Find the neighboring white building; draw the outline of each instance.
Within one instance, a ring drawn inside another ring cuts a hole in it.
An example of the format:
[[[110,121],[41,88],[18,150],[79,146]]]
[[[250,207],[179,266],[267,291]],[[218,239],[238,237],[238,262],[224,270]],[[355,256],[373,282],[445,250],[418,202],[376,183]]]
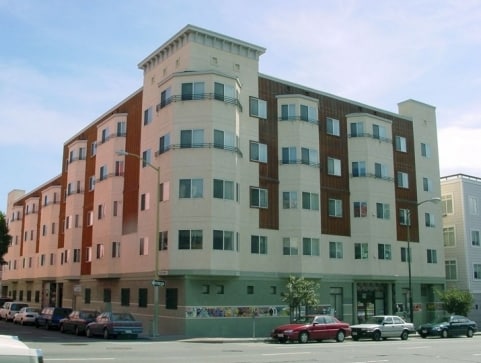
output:
[[[7,215],[13,240],[3,272],[2,293],[38,305],[59,305],[130,311],[149,325],[155,312],[152,279],[161,279],[167,284],[161,289],[159,324],[161,334],[231,336],[251,336],[255,325],[256,334],[266,336],[274,325],[286,320],[287,307],[280,296],[290,275],[301,276],[318,281],[320,304],[315,310],[333,312],[341,319],[353,323],[373,314],[396,313],[409,317],[408,235],[412,251],[412,291],[415,322],[425,321],[436,314],[435,288],[444,288],[444,249],[442,244],[441,205],[425,202],[441,196],[435,108],[411,99],[398,104],[398,114],[259,73],[259,62],[264,48],[214,32],[188,25],[139,63],[144,79],[143,86],[64,143],[62,174],[27,194],[11,193]]]
[[[441,177],[441,184],[443,211],[443,228],[445,252],[446,280],[446,287],[468,290],[472,293],[475,301],[474,307],[469,314],[470,318],[481,324],[481,178],[462,174]]]

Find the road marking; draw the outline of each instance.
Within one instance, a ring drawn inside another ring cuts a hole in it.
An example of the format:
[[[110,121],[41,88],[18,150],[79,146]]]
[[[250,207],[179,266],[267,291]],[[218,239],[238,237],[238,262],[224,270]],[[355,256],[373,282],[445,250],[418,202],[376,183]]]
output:
[[[309,354],[313,354],[310,352],[287,352],[285,353],[265,353],[261,355],[266,356],[273,356],[290,355]]]
[[[45,363],[46,362],[49,361],[59,361],[63,362],[70,361],[112,361],[117,359],[115,358],[44,358]]]

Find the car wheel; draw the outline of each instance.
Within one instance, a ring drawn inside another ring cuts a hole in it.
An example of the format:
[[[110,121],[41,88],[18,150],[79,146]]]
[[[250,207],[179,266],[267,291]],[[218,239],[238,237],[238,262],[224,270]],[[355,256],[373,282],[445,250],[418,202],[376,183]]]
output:
[[[466,334],[468,338],[472,338],[474,333],[473,330],[474,329],[468,328],[467,333],[468,334]]]
[[[103,333],[104,340],[105,339],[109,339],[110,337],[110,336],[109,332],[107,328],[104,328]]]
[[[378,329],[377,331],[373,332],[372,339],[375,341],[380,341],[381,339],[381,333]]]
[[[78,326],[76,326],[75,329],[75,335],[79,336],[80,334],[80,330]]]
[[[401,340],[407,340],[409,336],[409,335],[408,331],[403,331],[401,334]]]
[[[86,337],[91,338],[93,337],[91,330],[89,327],[87,327],[85,332],[86,336]]]
[[[442,330],[441,335],[442,338],[447,338],[448,336],[448,331],[446,330]]]
[[[306,331],[299,333],[299,337],[298,339],[299,343],[307,343],[309,340],[309,335]]]
[[[345,335],[344,331],[340,330],[340,332],[339,330],[336,336],[336,341],[339,342],[343,342],[345,339]]]

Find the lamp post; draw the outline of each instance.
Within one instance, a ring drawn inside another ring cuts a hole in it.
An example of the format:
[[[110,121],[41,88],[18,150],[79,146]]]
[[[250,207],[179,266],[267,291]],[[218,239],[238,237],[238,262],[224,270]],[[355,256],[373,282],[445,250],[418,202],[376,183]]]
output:
[[[411,217],[411,210],[407,208],[407,216],[406,214],[407,222],[407,250],[408,272],[408,280],[409,302],[409,308],[410,320],[412,324],[414,320],[413,307],[412,280],[411,263],[410,233]],[[429,202],[433,203],[437,203],[442,200],[438,197],[435,197],[416,203],[416,207]]]
[[[138,159],[151,168],[156,171],[157,176],[156,195],[156,213],[155,236],[154,240],[155,242],[155,264],[154,277],[152,283],[154,290],[154,310],[152,326],[152,336],[157,337],[159,334],[158,324],[159,314],[159,292],[161,284],[161,281],[158,281],[159,275],[159,241],[160,225],[159,221],[160,213],[159,199],[160,195],[160,168],[155,166],[141,156],[136,154],[127,152],[124,150],[116,151],[117,155],[124,156],[130,156],[134,157]]]

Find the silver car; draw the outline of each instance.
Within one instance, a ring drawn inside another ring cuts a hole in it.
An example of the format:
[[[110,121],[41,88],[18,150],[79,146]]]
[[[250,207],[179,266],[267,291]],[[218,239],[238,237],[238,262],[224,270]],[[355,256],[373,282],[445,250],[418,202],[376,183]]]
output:
[[[406,322],[401,317],[390,315],[377,315],[369,318],[364,323],[351,326],[352,332],[351,331],[352,339],[356,341],[363,338],[369,338],[376,341],[394,337],[404,340],[408,339],[409,334],[415,333],[414,324]]]

